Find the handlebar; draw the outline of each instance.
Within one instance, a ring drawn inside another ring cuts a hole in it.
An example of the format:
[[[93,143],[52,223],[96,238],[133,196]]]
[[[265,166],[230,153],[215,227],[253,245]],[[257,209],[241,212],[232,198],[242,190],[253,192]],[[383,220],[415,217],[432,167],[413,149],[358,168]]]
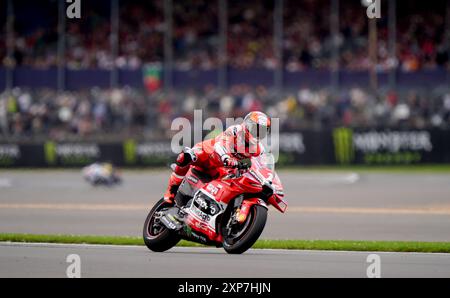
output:
[[[239,161],[237,165],[235,166],[224,166],[227,168],[232,168],[240,170],[246,170],[250,168],[251,166],[251,164],[247,162],[245,162]]]
[[[246,170],[250,168],[250,164],[245,162],[239,162],[237,167],[235,167],[239,170]]]
[[[238,165],[234,167],[227,167],[231,169],[232,168],[237,169],[237,172],[234,174],[233,175],[234,178],[237,178],[242,176],[243,172],[247,171],[251,166],[249,163],[239,161]]]

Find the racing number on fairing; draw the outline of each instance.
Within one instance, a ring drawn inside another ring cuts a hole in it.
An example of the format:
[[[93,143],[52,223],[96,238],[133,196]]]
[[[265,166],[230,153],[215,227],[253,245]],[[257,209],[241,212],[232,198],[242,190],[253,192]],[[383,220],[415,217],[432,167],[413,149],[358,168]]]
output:
[[[214,196],[216,196],[219,190],[219,189],[212,184],[210,184],[205,188]]]

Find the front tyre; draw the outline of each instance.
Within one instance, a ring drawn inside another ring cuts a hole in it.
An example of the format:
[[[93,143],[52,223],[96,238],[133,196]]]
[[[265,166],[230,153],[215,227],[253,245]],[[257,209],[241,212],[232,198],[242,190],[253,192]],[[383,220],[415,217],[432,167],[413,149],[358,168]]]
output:
[[[150,250],[157,252],[162,252],[167,250],[173,247],[180,241],[181,237],[174,232],[167,229],[162,223],[158,223],[157,213],[165,208],[172,207],[164,199],[160,199],[151,210],[146,218],[143,230],[143,238],[146,245]]]
[[[227,253],[232,254],[240,254],[244,252],[253,246],[261,234],[265,226],[267,218],[267,210],[265,207],[258,205],[253,205],[251,209],[245,222],[244,223],[234,227],[223,234],[224,239],[223,242],[223,247]]]

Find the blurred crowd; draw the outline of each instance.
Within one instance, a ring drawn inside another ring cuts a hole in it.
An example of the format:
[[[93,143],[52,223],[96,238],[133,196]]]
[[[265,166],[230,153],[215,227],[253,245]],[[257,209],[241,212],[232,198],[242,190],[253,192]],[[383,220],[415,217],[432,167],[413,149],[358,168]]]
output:
[[[164,57],[164,0],[143,1],[131,0],[121,2],[120,12],[119,55],[115,62],[112,58],[109,37],[110,29],[108,0],[83,2],[82,19],[67,21],[66,59],[68,67],[72,69],[100,68],[107,69],[114,64],[121,68],[136,69],[149,62],[161,62]],[[449,61],[448,50],[445,40],[445,0],[423,2],[399,0],[397,28],[397,57],[390,57],[388,47],[387,1],[383,1],[383,18],[378,21],[378,70],[386,70],[394,67],[409,72],[425,69],[431,69],[446,65]],[[286,0],[284,9],[283,64],[288,71],[297,71],[310,68],[317,69],[329,69],[333,41],[330,34],[330,0]],[[219,11],[217,1],[201,0],[173,1],[173,42],[175,67],[179,69],[210,69],[218,66],[219,26]],[[227,34],[229,65],[236,68],[274,68],[278,65],[273,48],[273,1],[229,1]],[[29,1],[24,5],[17,1],[18,15],[16,19],[15,58],[17,64],[45,68],[57,65],[57,32],[56,3],[49,1],[38,1],[36,9],[37,14],[32,14]],[[364,70],[371,66],[368,57],[368,20],[360,1],[341,1],[339,35],[335,41],[339,47],[340,64],[345,70]],[[4,27],[0,34],[0,59],[6,56]],[[42,20],[37,20],[38,14],[44,14]]]
[[[245,85],[234,85],[224,94],[211,85],[200,90],[166,93],[159,92],[151,93],[126,87],[112,90],[95,88],[73,92],[58,92],[49,89],[33,90],[15,88],[10,94],[0,94],[0,135],[24,138],[44,136],[56,139],[98,137],[126,137],[132,135],[147,137],[167,137],[170,132],[172,120],[180,116],[192,119],[194,109],[202,109],[204,118],[211,116],[222,118],[239,117],[252,110],[262,110],[281,120],[282,129],[317,129],[343,125],[359,127],[402,127],[411,128],[450,127],[450,90],[415,90],[380,91],[377,95],[357,87],[345,89],[336,94],[326,88],[318,89],[302,88],[280,94],[261,86],[255,88]],[[120,1],[119,49],[117,59],[113,60],[111,53],[110,36],[109,0],[83,1],[82,19],[66,20],[66,64],[69,69],[109,69],[114,66],[124,69],[140,69],[144,64],[164,61],[164,37],[166,29],[163,0],[142,1],[136,0]],[[334,42],[338,45],[340,66],[344,69],[359,71],[371,67],[368,57],[368,23],[365,10],[360,1],[340,1],[338,37],[335,41],[330,34],[330,0],[285,0],[283,18],[283,66],[289,71],[330,68]],[[449,66],[449,49],[445,39],[446,28],[445,13],[446,0],[436,0],[431,2],[398,0],[396,57],[389,56],[388,43],[387,0],[383,0],[383,18],[378,21],[378,71],[395,68],[407,73]],[[238,69],[274,69],[279,65],[273,49],[274,0],[249,0],[245,1],[228,1],[227,49],[229,66]],[[218,1],[198,0],[173,1],[173,45],[174,67],[179,70],[214,69],[219,65],[218,50],[220,41]],[[58,33],[57,2],[44,0],[34,1],[16,0],[15,7],[14,61],[18,65],[46,69],[57,65]],[[6,24],[5,13],[0,18],[0,61],[6,62]],[[0,3],[4,12],[6,0]]]
[[[59,93],[49,90],[32,91],[16,88],[10,95],[0,94],[0,130],[4,136],[23,138],[40,137],[50,137],[54,139],[80,138],[87,139],[91,136],[97,138],[138,136],[152,138],[167,137],[174,133],[171,129],[172,120],[178,117],[184,117],[193,120],[193,109],[203,110],[203,119],[213,116],[224,120],[228,117],[238,118],[253,110],[263,110],[273,117],[279,117],[282,130],[299,129],[316,129],[334,127],[344,125],[365,128],[385,127],[418,129],[423,128],[450,128],[450,90],[444,90],[424,93],[417,90],[410,90],[403,93],[383,92],[375,97],[365,90],[357,88],[349,89],[335,95],[326,89],[316,90],[304,88],[281,96],[271,93],[263,87],[252,88],[244,85],[236,85],[223,95],[210,85],[201,90],[194,90],[182,93],[160,94],[149,95],[130,88],[110,90],[93,89],[84,91]]]

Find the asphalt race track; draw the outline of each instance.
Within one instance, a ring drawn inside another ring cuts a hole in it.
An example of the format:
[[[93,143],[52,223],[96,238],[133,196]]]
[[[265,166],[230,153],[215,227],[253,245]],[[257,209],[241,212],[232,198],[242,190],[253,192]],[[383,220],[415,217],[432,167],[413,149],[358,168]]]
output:
[[[262,237],[273,239],[320,239],[450,241],[450,174],[427,174],[407,173],[403,174],[290,171],[281,171],[280,175],[289,205],[287,214],[282,214],[271,207],[267,224]],[[160,197],[166,186],[169,171],[125,171],[124,176],[124,184],[112,189],[92,187],[83,181],[79,170],[41,171],[4,170],[0,172],[0,233],[80,234],[97,235],[117,235],[140,236],[143,223],[149,209]]]
[[[281,171],[281,175],[289,205],[287,214],[282,214],[272,208],[262,238],[281,239],[405,240],[432,241],[450,241],[450,174],[426,174],[408,173],[402,174],[337,172]],[[70,253],[80,255],[82,277],[366,277],[368,252],[252,250],[241,256],[227,255],[222,249],[176,248],[165,253],[152,253],[144,247],[128,247],[2,243],[0,247],[0,277],[65,277],[67,265],[66,258]],[[169,172],[165,170],[159,171],[125,171],[124,184],[115,188],[94,188],[83,181],[80,172],[75,170],[14,171],[0,171],[0,233],[115,235],[140,236],[143,223],[148,211],[164,190]],[[381,277],[450,277],[450,254],[384,253],[377,253],[381,258]]]
[[[70,254],[78,254],[81,262],[80,267],[81,277],[89,278],[104,277],[171,277],[210,278],[223,277],[227,278],[312,277],[348,277],[363,278],[367,277],[367,269],[370,264],[367,262],[368,252],[341,252],[262,250],[251,250],[243,255],[227,255],[222,249],[208,248],[175,248],[164,253],[154,253],[149,251],[144,247],[116,246],[62,245],[36,244],[0,244],[0,277],[51,277],[62,278],[66,277],[66,271],[70,263],[65,262]],[[380,257],[380,277],[450,277],[450,254],[383,253],[377,253]]]

